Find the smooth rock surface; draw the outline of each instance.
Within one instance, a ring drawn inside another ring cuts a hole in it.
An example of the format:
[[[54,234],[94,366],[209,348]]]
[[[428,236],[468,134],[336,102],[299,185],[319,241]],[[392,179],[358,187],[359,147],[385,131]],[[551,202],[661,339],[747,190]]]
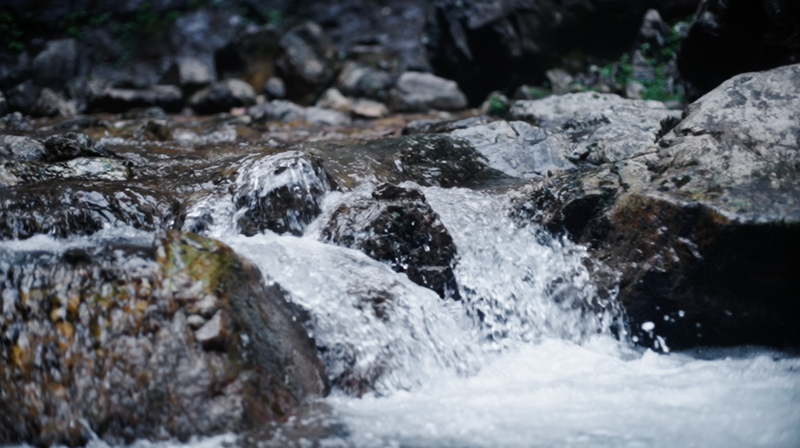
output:
[[[467,105],[467,100],[454,81],[447,80],[428,73],[414,72],[405,72],[398,79],[390,94],[390,106],[397,111],[426,111],[430,109],[447,110],[464,109]]]

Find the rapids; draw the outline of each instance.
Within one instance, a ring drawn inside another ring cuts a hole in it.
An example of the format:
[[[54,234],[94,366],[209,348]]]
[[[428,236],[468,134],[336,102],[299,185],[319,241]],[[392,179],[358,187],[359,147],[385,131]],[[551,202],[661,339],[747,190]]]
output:
[[[460,253],[455,272],[463,301],[446,301],[358,251],[321,243],[319,231],[337,205],[372,193],[368,183],[348,193],[328,192],[321,203],[322,214],[298,237],[265,232],[248,237],[239,234],[234,218],[242,212],[217,198],[199,205],[197,210],[214,216],[205,234],[222,241],[256,264],[268,280],[278,282],[309,315],[304,325],[316,341],[335,389],[324,401],[327,410],[313,420],[333,429],[315,440],[274,431],[255,446],[386,447],[704,447],[800,447],[800,356],[764,348],[745,347],[662,354],[630,343],[622,312],[612,299],[600,299],[584,263],[585,249],[533,226],[521,227],[508,217],[508,195],[463,189],[421,188],[428,201],[452,235]],[[153,235],[127,228],[109,228],[93,236],[58,240],[43,236],[0,243],[0,249],[8,252],[57,251],[123,240],[145,241]],[[214,448],[249,444],[233,434],[181,443],[136,442],[135,448]],[[92,448],[105,448],[104,442],[93,440]],[[373,383],[373,388],[360,387],[365,382]]]

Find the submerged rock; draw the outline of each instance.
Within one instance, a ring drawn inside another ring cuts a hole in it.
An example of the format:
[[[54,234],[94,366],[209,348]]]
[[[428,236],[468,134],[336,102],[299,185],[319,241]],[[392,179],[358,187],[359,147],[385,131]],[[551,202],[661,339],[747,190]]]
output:
[[[534,186],[520,205],[521,214],[554,230],[568,232],[576,241],[590,245],[595,259],[621,273],[619,299],[627,310],[633,335],[645,345],[659,344],[656,335],[670,348],[684,348],[699,345],[731,345],[748,343],[776,345],[799,344],[800,334],[793,318],[800,312],[800,304],[794,299],[800,265],[793,248],[800,246],[800,155],[797,151],[800,117],[796,106],[800,89],[800,66],[793,65],[766,72],[741,75],[730,80],[688,107],[681,121],[648,150],[629,159],[604,164],[591,171],[567,173]]]
[[[30,443],[45,446],[57,444],[79,445],[88,442],[92,430],[109,443],[120,444],[139,439],[162,440],[243,431],[285,418],[305,401],[327,394],[327,377],[313,344],[287,304],[285,292],[275,283],[265,286],[260,272],[220,243],[189,234],[172,232],[158,236],[153,246],[111,245],[102,249],[73,249],[59,253],[22,253],[0,258],[0,277],[5,282],[3,312],[0,318],[0,406],[16,411],[0,416],[0,443]],[[188,324],[192,305],[211,297],[218,302],[218,311],[200,328],[194,331]]]
[[[324,240],[339,245],[360,250],[372,258],[387,263],[397,272],[405,272],[412,282],[433,290],[442,298],[460,298],[452,268],[456,265],[456,248],[451,237],[420,191],[386,184],[377,188],[370,199],[365,198],[354,202],[341,205],[334,213],[322,233]]]
[[[236,219],[241,233],[251,236],[268,229],[277,233],[291,233],[299,236],[308,224],[320,214],[322,197],[331,189],[331,183],[319,159],[296,151],[289,151],[275,155],[251,159],[245,162],[240,169],[235,183],[233,201],[237,210]]]

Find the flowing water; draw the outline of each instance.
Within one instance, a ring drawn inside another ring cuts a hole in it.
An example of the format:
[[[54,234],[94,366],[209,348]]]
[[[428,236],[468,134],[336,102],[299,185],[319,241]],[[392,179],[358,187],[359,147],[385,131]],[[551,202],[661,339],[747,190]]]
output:
[[[456,447],[800,447],[800,357],[756,346],[662,354],[629,343],[621,310],[612,300],[601,300],[583,263],[585,249],[531,226],[522,226],[507,217],[507,196],[462,189],[423,188],[424,195],[452,236],[460,254],[455,272],[463,300],[448,302],[360,252],[319,242],[321,228],[338,205],[372,193],[368,184],[348,193],[328,192],[320,205],[323,213],[298,237],[264,232],[247,238],[237,232],[235,218],[242,214],[228,197],[216,197],[200,202],[190,215],[212,214],[206,234],[228,244],[259,267],[269,281],[277,281],[310,315],[305,327],[316,340],[334,386],[323,418],[338,429],[320,440],[286,437],[278,431],[257,446]],[[60,250],[77,245],[96,245],[107,239],[147,239],[147,234],[129,229],[111,229],[94,236],[58,241],[43,236],[0,244],[5,251]],[[231,435],[188,442],[190,448],[215,448],[240,443]],[[136,448],[173,448],[179,444],[139,442]],[[105,446],[101,441],[92,441],[94,448]]]

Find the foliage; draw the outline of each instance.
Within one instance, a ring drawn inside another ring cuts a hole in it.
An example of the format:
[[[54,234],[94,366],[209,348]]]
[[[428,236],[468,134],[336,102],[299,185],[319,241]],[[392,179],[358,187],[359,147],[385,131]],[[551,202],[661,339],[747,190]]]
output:
[[[14,17],[8,11],[2,11],[0,14],[0,36],[2,36],[0,43],[7,44],[7,48],[13,52],[21,52],[24,48],[24,44],[22,43],[23,31]]]

